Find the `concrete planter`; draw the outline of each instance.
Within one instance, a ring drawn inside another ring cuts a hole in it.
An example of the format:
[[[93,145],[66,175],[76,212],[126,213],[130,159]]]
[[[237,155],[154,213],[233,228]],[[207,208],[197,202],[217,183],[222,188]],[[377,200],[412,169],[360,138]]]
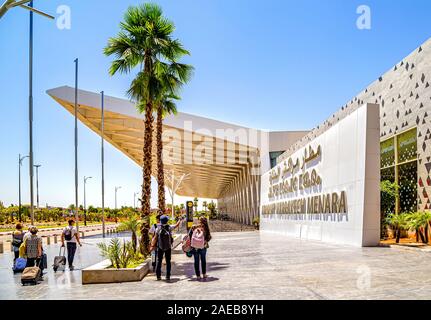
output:
[[[141,281],[148,273],[150,269],[151,265],[151,259],[147,259],[144,263],[135,268],[107,269],[112,266],[112,265],[109,259],[82,270],[82,284],[93,284],[110,283],[133,282]]]
[[[108,259],[82,270],[82,284],[94,284],[111,283],[132,282],[136,282],[140,281],[147,275],[150,270],[151,266],[151,258],[149,258],[143,263],[135,268],[109,269],[112,265],[109,259]],[[182,239],[182,235],[174,235],[173,249],[174,249],[181,244]]]

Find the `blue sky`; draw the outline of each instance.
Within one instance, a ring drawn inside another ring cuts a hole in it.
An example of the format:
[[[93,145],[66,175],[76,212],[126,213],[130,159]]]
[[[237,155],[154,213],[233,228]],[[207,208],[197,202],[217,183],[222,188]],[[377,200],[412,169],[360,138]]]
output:
[[[323,121],[352,97],[406,56],[431,36],[430,0],[303,0],[299,1],[277,0],[258,1],[254,0],[166,0],[157,2],[162,6],[166,15],[178,26],[175,34],[192,53],[185,61],[194,65],[196,70],[193,80],[184,90],[178,108],[182,111],[251,127],[272,130],[310,129]],[[46,90],[57,86],[74,84],[74,58],[80,58],[80,88],[97,92],[103,90],[109,95],[124,97],[133,75],[110,77],[107,71],[111,60],[101,52],[108,38],[118,33],[118,25],[127,7],[143,1],[61,0],[35,0],[35,7],[56,15],[57,6],[68,5],[72,10],[71,30],[59,30],[54,22],[35,15],[34,82],[34,131],[35,163],[41,163],[39,184],[41,204],[66,206],[74,202],[73,118],[46,94]],[[0,19],[0,151],[0,200],[8,204],[18,202],[18,154],[28,153],[28,12],[16,7]],[[114,186],[123,186],[118,195],[120,206],[133,204],[133,193],[140,189],[141,170],[109,144],[106,149],[106,201],[108,206],[114,206]],[[82,201],[82,179],[84,175],[95,177],[87,183],[87,204],[100,205],[100,192],[99,137],[80,124],[79,131],[80,142],[79,151],[80,197]],[[358,30],[356,8],[361,5],[368,5],[371,10],[372,23],[371,30]],[[28,160],[23,165],[23,203],[29,203],[28,180]],[[155,193],[152,204],[156,204]]]

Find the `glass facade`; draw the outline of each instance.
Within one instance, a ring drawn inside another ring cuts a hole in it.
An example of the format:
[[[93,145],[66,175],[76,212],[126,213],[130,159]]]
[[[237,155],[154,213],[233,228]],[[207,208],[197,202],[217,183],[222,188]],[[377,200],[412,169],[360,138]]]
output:
[[[271,169],[275,167],[277,164],[277,158],[282,155],[285,151],[279,151],[277,152],[271,152],[269,153],[270,159],[270,161]]]
[[[402,133],[382,142],[381,143],[381,181],[387,180],[399,184],[399,199],[395,209],[396,213],[412,212],[417,210],[417,172],[418,168],[417,161],[417,129],[415,128]]]

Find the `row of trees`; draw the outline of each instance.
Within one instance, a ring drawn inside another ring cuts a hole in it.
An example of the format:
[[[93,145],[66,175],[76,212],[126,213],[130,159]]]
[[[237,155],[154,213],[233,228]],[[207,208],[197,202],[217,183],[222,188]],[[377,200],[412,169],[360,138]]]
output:
[[[141,213],[144,221],[141,228],[141,247],[147,248],[149,243],[149,217],[151,212],[150,201],[151,195],[152,153],[154,114],[156,114],[157,175],[158,189],[158,208],[164,212],[166,208],[165,193],[162,134],[163,126],[163,119],[166,115],[177,111],[175,101],[180,99],[179,92],[183,85],[189,81],[194,67],[179,62],[181,58],[189,54],[178,39],[172,38],[175,27],[173,22],[163,16],[162,8],[155,4],[147,3],[142,5],[129,7],[124,16],[124,21],[120,23],[120,31],[117,36],[109,39],[104,51],[105,55],[114,57],[109,72],[111,76],[119,73],[128,74],[137,68],[137,73],[131,84],[127,93],[129,97],[137,103],[138,112],[145,114],[144,127],[143,170],[143,178],[141,202]]]
[[[397,244],[399,242],[405,232],[415,232],[416,242],[429,243],[431,227],[431,212],[412,212],[396,214],[396,206],[399,201],[399,187],[396,183],[389,181],[382,181],[380,185],[381,193],[381,218],[382,234],[381,232],[382,239],[388,238],[388,227],[392,230]]]
[[[399,243],[402,235],[402,231],[411,231],[415,232],[416,238],[416,242],[421,242],[425,244],[429,243],[430,236],[431,216],[431,212],[411,212],[413,213],[393,214],[388,215],[387,220],[388,224],[393,228],[395,237],[396,239],[396,243]]]
[[[61,223],[70,218],[75,218],[74,211],[74,204],[66,208],[55,207],[51,208],[41,208],[39,209],[35,208],[34,213],[35,221],[38,223]],[[139,214],[137,210],[131,207],[123,207],[120,209],[115,209],[105,208],[105,217],[106,221],[115,222],[131,218]],[[0,202],[0,225],[5,225],[17,223],[19,220],[19,206],[13,205],[6,207]],[[82,222],[85,218],[87,222],[102,222],[102,209],[91,206],[90,205],[85,213],[82,206],[78,209],[79,219]],[[30,207],[26,205],[21,207],[21,216],[22,222],[27,223],[31,221],[30,214]]]

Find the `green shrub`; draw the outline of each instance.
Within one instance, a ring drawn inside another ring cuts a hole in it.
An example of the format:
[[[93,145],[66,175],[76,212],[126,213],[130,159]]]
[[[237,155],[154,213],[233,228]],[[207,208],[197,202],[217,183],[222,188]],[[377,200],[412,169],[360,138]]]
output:
[[[126,241],[121,242],[118,238],[111,239],[109,246],[104,243],[97,243],[101,254],[104,258],[109,259],[113,267],[117,269],[130,267],[131,263],[135,265],[139,261],[140,257],[134,250],[132,242]]]

